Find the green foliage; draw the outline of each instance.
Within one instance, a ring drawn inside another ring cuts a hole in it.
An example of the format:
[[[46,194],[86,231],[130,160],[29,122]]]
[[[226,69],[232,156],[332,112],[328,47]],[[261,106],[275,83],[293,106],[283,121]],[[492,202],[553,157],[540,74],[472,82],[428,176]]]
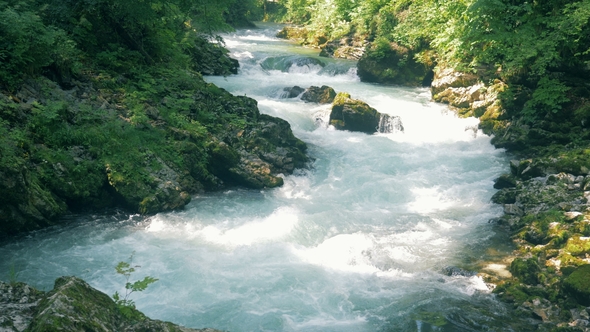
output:
[[[17,284],[18,280],[19,271],[18,271],[14,262],[11,262],[7,275],[9,284],[14,287]]]
[[[14,6],[10,6],[5,2],[0,2],[0,85],[9,90],[13,90],[19,86],[26,75],[35,75],[40,73],[42,69],[52,66],[62,75],[67,75],[79,69],[78,52],[74,43],[63,30],[45,25],[37,14],[20,3]]]
[[[562,110],[564,104],[570,101],[566,94],[570,88],[556,79],[552,79],[544,75],[538,82],[537,87],[534,91],[530,100],[525,103],[522,115],[529,120],[533,120],[545,114],[555,114]]]
[[[123,314],[129,318],[141,318],[139,317],[134,317],[140,312],[135,311],[135,302],[128,297],[133,293],[144,291],[151,284],[159,280],[150,276],[147,276],[140,280],[130,282],[131,275],[141,266],[137,265],[133,265],[133,257],[135,253],[133,252],[128,259],[128,261],[120,261],[115,268],[116,272],[124,276],[125,278],[125,292],[124,296],[118,292],[115,292],[112,297]]]

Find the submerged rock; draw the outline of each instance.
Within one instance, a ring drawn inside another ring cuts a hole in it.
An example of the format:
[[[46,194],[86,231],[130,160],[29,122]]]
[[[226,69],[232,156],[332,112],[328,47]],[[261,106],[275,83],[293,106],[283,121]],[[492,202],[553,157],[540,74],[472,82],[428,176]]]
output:
[[[333,102],[336,96],[336,93],[334,89],[325,85],[320,87],[312,86],[305,90],[301,97],[301,99],[307,102],[311,102],[323,104],[328,104]]]
[[[293,69],[298,67],[303,68],[311,69],[314,67],[324,67],[325,63],[317,58],[306,56],[279,56],[275,57],[269,57],[263,60],[260,65],[263,69],[268,70],[278,70],[284,72],[288,72]]]

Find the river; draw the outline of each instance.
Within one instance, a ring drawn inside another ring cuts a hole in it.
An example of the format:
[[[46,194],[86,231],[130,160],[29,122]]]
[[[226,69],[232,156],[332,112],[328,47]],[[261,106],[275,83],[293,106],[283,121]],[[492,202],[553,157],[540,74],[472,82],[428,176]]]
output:
[[[261,112],[288,120],[296,136],[307,142],[312,159],[309,168],[284,177],[285,183],[281,188],[265,190],[235,189],[195,196],[185,210],[144,217],[117,212],[107,214],[72,216],[67,224],[38,232],[0,244],[0,271],[15,271],[18,279],[49,291],[58,275],[78,275],[109,295],[123,291],[124,277],[115,273],[114,266],[134,253],[133,264],[139,265],[131,280],[148,275],[160,279],[146,290],[130,296],[147,316],[197,328],[208,327],[231,331],[518,331],[508,324],[511,314],[507,306],[496,300],[480,276],[466,274],[449,276],[442,271],[448,266],[477,267],[484,261],[509,251],[506,238],[489,220],[502,215],[502,208],[491,203],[493,180],[508,169],[505,152],[490,145],[490,138],[477,130],[477,119],[459,119],[445,106],[431,102],[428,88],[404,88],[361,83],[356,75],[354,61],[319,58],[317,50],[307,49],[273,37],[279,26],[264,24],[259,29],[238,31],[224,36],[228,48],[241,64],[239,75],[205,78],[237,95],[246,95],[257,100]],[[281,98],[283,87],[327,85],[364,101],[381,112],[400,117],[405,130],[373,135],[336,130],[326,125],[330,106],[306,103],[297,98]],[[321,60],[326,66],[290,64],[308,56]]]

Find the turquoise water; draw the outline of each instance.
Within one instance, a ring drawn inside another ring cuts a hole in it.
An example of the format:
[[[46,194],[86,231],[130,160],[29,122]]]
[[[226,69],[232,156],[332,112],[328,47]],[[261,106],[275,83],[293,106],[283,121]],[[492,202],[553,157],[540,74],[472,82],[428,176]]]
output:
[[[486,258],[486,248],[494,245],[499,234],[489,220],[502,214],[501,208],[490,203],[494,178],[507,171],[507,156],[490,144],[490,138],[478,131],[476,119],[459,119],[443,105],[431,103],[429,89],[389,87],[361,83],[356,76],[353,61],[322,59],[326,66],[289,66],[283,57],[316,57],[318,50],[305,49],[273,37],[279,27],[265,24],[260,30],[242,30],[224,37],[228,47],[242,65],[238,76],[206,78],[233,93],[257,99],[261,112],[288,119],[296,136],[307,142],[313,161],[308,169],[286,176],[284,187],[266,190],[236,189],[196,196],[184,210],[147,217],[114,212],[106,215],[72,216],[66,225],[35,233],[24,238],[11,240],[0,245],[0,272],[15,268],[20,279],[47,291],[59,275],[78,275],[109,295],[123,290],[124,278],[115,274],[114,266],[135,251],[134,264],[141,265],[133,277],[153,276],[160,279],[145,291],[131,295],[138,308],[151,317],[197,328],[208,327],[231,331],[511,331],[508,308],[496,301],[480,277],[445,276],[441,269]],[[282,88],[294,86],[327,85],[361,99],[383,113],[400,116],[405,132],[369,135],[335,130],[326,125],[330,107],[305,103],[298,99],[280,99]],[[260,63],[271,56],[288,67],[261,68]]]

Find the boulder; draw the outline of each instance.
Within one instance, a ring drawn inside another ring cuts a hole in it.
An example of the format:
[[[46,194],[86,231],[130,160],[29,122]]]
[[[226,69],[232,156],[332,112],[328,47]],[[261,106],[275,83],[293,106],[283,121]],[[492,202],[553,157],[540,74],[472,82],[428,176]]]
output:
[[[357,66],[357,73],[361,81],[386,84],[392,84],[410,86],[429,86],[432,80],[433,75],[431,66],[416,62],[415,57],[416,53],[415,51],[394,43],[381,43],[372,43],[359,60]]]
[[[198,330],[185,328],[166,321],[152,320],[133,308],[128,307],[125,315],[115,302],[107,295],[93,288],[84,281],[76,277],[60,277],[55,282],[54,289],[46,294],[36,307],[29,326],[25,331],[32,332],[73,331],[103,331],[107,332],[114,331],[125,331],[129,332],[136,331],[197,332],[216,332],[212,329]]]
[[[510,266],[510,272],[516,277],[524,283],[531,285],[536,285],[539,281],[538,275],[540,271],[540,267],[538,263],[535,258],[525,259],[521,258],[517,258],[513,260]]]
[[[334,126],[337,129],[341,130],[358,131],[366,133],[376,133],[381,118],[381,114],[364,102],[359,100],[351,99],[349,94],[345,93],[338,93],[332,105],[332,110],[330,114],[330,125]]]
[[[515,188],[517,183],[517,179],[514,175],[510,174],[502,174],[499,178],[495,179],[494,188],[496,189]]]
[[[319,55],[323,57],[338,58],[344,59],[359,60],[363,56],[367,42],[363,40],[359,40],[348,37],[345,37],[338,40],[331,41],[323,45],[321,51]]]
[[[283,185],[283,179],[277,174],[290,174],[297,168],[304,167],[309,160],[305,152],[307,148],[306,144],[294,136],[289,123],[284,120],[260,113],[257,123],[242,131],[237,132],[235,136],[226,138],[231,144],[219,143],[212,150],[213,154],[210,163],[210,171],[214,174],[228,182],[252,188],[269,188]]]
[[[25,330],[32,320],[35,309],[43,297],[45,293],[37,290],[22,282],[15,282],[7,283],[0,281],[0,331],[21,331]]]
[[[563,287],[564,291],[573,297],[579,303],[586,306],[590,306],[590,265],[582,265],[576,269],[567,277],[563,281]]]
[[[482,117],[482,120],[496,120],[503,112],[497,98],[498,94],[506,89],[506,84],[498,80],[492,84],[486,85],[480,81],[479,77],[473,74],[457,71],[451,68],[440,67],[435,69],[434,79],[431,84],[431,91],[434,101],[447,104],[456,110],[460,115],[469,116]]]
[[[300,43],[302,43],[306,40],[308,33],[307,29],[303,27],[291,26],[284,26],[276,35],[277,38],[294,40]]]
[[[294,86],[292,87],[285,87],[282,91],[284,92],[281,94],[281,98],[295,98],[302,94],[302,93],[306,90],[298,86]]]
[[[311,102],[323,104],[328,104],[333,102],[335,97],[336,97],[336,93],[334,89],[328,86],[323,86],[319,87],[315,86],[311,86],[310,88],[306,89],[304,93],[302,94],[301,99],[307,102]]]

